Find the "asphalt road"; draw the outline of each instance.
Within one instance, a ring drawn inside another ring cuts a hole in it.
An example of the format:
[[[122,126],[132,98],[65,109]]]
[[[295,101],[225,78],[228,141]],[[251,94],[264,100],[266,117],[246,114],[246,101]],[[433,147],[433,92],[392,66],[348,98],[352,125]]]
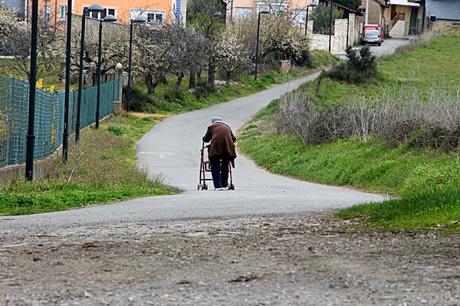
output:
[[[271,88],[262,92],[208,108],[171,117],[156,126],[140,140],[137,146],[139,167],[145,169],[152,178],[161,177],[165,183],[181,188],[186,192],[177,195],[160,197],[149,197],[112,204],[67,211],[29,216],[11,217],[0,218],[0,229],[54,227],[140,221],[219,217],[316,212],[347,207],[353,204],[385,200],[383,196],[354,190],[309,183],[271,174],[255,166],[253,162],[242,156],[237,157],[235,175],[236,191],[197,191],[201,138],[212,117],[217,115],[223,117],[236,130],[240,127],[271,101],[313,79],[319,74],[314,74],[308,77]],[[396,47],[407,42],[398,40],[387,40],[382,47],[376,47],[372,50],[380,55],[393,52]]]

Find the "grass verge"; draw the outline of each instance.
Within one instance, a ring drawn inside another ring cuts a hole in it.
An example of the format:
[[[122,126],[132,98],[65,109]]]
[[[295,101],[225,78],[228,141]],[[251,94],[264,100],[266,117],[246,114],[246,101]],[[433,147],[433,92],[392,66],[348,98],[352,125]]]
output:
[[[277,102],[273,102],[240,132],[239,143],[240,150],[251,157],[259,165],[273,172],[310,181],[334,185],[354,187],[377,192],[390,193],[401,198],[381,203],[358,205],[340,212],[336,216],[343,218],[361,218],[366,225],[376,229],[393,231],[406,230],[424,230],[441,229],[447,231],[460,231],[460,152],[447,153],[431,149],[417,149],[408,144],[392,147],[377,138],[364,143],[356,139],[345,139],[331,143],[314,146],[305,145],[299,138],[291,135],[282,135],[275,133],[274,120]],[[442,80],[436,89],[447,92],[458,89],[460,55],[458,48],[459,36],[442,36],[425,46],[386,58],[380,62],[379,77],[368,84],[358,85],[351,85],[326,79],[321,85],[320,95],[316,95],[316,84],[312,83],[301,88],[299,92],[309,95],[314,102],[323,106],[341,103],[348,97],[378,95],[383,92],[395,90],[403,91],[408,88],[407,84],[415,82],[420,90],[429,89],[433,80]]]
[[[20,180],[13,183],[10,187],[0,190],[0,215],[17,215],[41,213],[56,211],[99,203],[104,203],[138,197],[171,194],[174,190],[163,185],[159,182],[153,182],[148,179],[147,175],[137,169],[136,164],[135,142],[159,121],[150,117],[140,118],[131,115],[115,117],[103,123],[99,130],[89,129],[82,132],[80,144],[76,148],[73,143],[69,157],[69,162],[64,166],[58,156],[52,162],[48,178],[43,181],[30,183]],[[78,148],[78,155],[74,153]]]

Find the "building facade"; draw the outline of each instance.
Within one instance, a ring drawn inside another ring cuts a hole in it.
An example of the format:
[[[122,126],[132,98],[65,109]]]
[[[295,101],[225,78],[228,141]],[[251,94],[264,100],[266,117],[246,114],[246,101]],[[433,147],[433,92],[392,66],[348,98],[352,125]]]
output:
[[[300,26],[305,26],[306,12],[307,7],[313,3],[317,3],[317,0],[226,0],[226,2],[227,20],[235,21],[257,13],[261,11],[268,11],[272,12],[285,11],[292,12],[294,23]]]
[[[107,15],[113,15],[122,23],[126,23],[140,15],[144,16],[148,22],[156,22],[162,24],[167,23],[178,22],[185,25],[186,18],[187,0],[97,0],[94,2],[89,2],[86,0],[73,0],[72,13],[78,15],[82,15],[84,8],[96,3],[104,7],[105,11],[100,13],[91,13],[90,17],[99,19],[103,18]],[[66,20],[67,0],[39,0],[39,9],[43,17],[50,23],[55,24]],[[27,0],[25,7],[28,7],[28,13],[30,13],[31,0]]]
[[[24,17],[25,13],[25,8],[26,8],[24,0],[0,0],[0,5],[3,5],[9,9],[14,11],[18,13],[21,17]]]
[[[421,4],[425,6],[425,17],[428,22],[426,23],[430,28],[436,29],[447,26],[460,26],[460,0],[423,0]]]

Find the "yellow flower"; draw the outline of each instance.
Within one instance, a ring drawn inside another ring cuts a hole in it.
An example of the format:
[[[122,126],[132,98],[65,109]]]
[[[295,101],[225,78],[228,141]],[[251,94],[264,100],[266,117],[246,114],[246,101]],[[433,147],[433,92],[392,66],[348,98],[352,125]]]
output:
[[[36,86],[38,87],[36,88],[42,89],[43,87],[43,79],[39,79],[37,82]]]

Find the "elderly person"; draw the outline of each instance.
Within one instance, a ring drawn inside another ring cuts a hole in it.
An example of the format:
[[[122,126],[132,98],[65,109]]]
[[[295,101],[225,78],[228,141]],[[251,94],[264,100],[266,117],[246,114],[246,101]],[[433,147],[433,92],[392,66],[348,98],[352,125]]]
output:
[[[214,186],[216,190],[224,190],[228,188],[229,163],[233,164],[236,157],[235,144],[236,139],[229,125],[223,121],[219,116],[212,119],[212,123],[208,128],[203,140],[206,143],[211,142],[208,154],[210,163]]]

